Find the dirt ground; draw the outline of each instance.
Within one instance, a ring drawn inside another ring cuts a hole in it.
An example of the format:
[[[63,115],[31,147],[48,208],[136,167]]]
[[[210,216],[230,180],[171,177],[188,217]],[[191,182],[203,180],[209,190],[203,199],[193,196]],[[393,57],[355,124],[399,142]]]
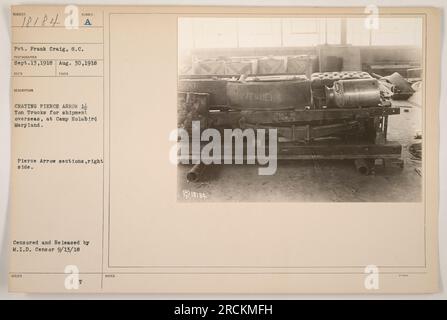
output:
[[[200,182],[186,182],[186,174],[192,166],[178,165],[178,201],[230,201],[239,202],[243,201],[252,202],[329,202],[416,202],[421,201],[422,193],[421,161],[415,159],[408,151],[408,146],[413,143],[422,141],[413,139],[417,131],[421,131],[421,108],[407,103],[401,103],[401,114],[389,116],[388,140],[400,142],[403,147],[402,158],[404,162],[404,169],[392,166],[383,168],[378,166],[374,175],[361,175],[356,170],[352,160],[319,160],[283,161],[279,162],[276,174],[272,176],[259,176],[257,165],[232,165],[208,166]]]

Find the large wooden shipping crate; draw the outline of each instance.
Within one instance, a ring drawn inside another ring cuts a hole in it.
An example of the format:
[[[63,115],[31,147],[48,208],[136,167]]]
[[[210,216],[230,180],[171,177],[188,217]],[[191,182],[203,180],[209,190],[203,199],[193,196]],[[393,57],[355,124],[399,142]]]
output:
[[[287,57],[283,56],[279,56],[281,57],[268,57],[260,58],[258,61],[258,74],[264,75],[273,74],[283,74],[287,72]]]

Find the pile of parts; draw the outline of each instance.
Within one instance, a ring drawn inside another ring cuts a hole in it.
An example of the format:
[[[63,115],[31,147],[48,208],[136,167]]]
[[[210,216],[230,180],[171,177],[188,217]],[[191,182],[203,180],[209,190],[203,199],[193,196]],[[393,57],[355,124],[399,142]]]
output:
[[[365,174],[373,172],[375,164],[388,162],[397,163],[402,167],[401,154],[402,148],[399,143],[387,141],[388,116],[399,114],[401,109],[391,106],[389,98],[380,93],[379,81],[366,72],[326,72],[312,74],[310,79],[302,75],[250,75],[237,77],[192,75],[180,76],[178,85],[179,111],[179,127],[190,128],[192,120],[202,120],[206,127],[221,130],[239,128],[276,128],[278,133],[278,159],[353,159],[359,172]],[[196,166],[193,172],[200,172]],[[194,174],[194,180],[199,178]]]

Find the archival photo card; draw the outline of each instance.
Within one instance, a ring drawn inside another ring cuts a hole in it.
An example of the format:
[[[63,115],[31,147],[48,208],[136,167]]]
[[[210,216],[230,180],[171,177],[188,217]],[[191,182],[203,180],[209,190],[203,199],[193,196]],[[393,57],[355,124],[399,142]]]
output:
[[[280,17],[273,15],[260,18],[244,17],[192,17],[178,18],[178,101],[179,155],[178,200],[183,201],[225,201],[358,202],[422,202],[423,166],[424,70],[423,20],[421,16],[400,17],[344,16],[294,16]]]

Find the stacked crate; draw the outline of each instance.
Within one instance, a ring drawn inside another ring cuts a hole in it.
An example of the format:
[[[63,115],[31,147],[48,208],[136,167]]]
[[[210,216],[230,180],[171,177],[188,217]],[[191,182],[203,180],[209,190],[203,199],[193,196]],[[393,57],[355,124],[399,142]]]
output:
[[[257,59],[256,59],[233,58],[228,61],[226,61],[225,66],[225,74],[228,75],[241,75],[256,74],[257,72]]]

